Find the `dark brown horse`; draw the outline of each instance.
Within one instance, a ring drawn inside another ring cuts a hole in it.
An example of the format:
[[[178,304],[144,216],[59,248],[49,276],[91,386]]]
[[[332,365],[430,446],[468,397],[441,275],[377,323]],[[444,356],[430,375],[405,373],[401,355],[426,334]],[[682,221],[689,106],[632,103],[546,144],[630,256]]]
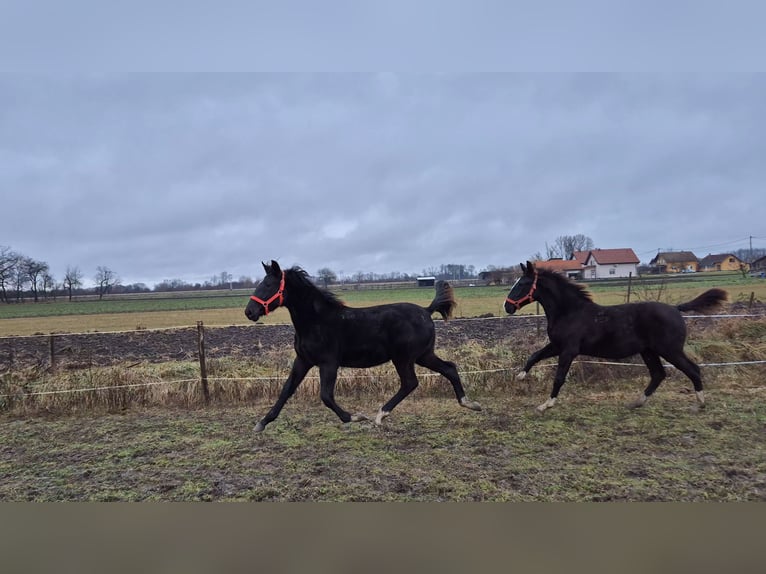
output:
[[[246,316],[253,321],[281,306],[288,308],[295,330],[295,360],[290,373],[274,406],[255,428],[256,432],[263,431],[266,425],[276,419],[287,400],[291,397],[310,369],[319,366],[321,400],[345,423],[366,420],[365,415],[351,415],[335,402],[334,391],[339,367],[365,368],[392,361],[400,378],[401,388],[378,412],[375,420],[378,425],[418,384],[414,366],[418,364],[441,374],[450,381],[460,405],[473,410],[481,410],[479,404],[467,399],[455,364],[441,359],[434,354],[435,330],[431,314],[438,311],[445,319],[449,317],[455,304],[451,287],[443,281],[436,284],[436,296],[427,308],[409,303],[396,303],[363,308],[348,308],[331,293],[314,285],[302,269],[295,267],[283,271],[275,260],[269,265],[263,264],[266,275],[256,289],[245,310]]]
[[[710,289],[691,301],[675,306],[657,302],[646,302],[607,306],[601,306],[593,302],[589,293],[581,286],[554,272],[536,268],[528,261],[526,266],[521,265],[523,275],[512,288],[505,302],[505,311],[510,314],[533,301],[539,302],[547,315],[549,344],[531,355],[517,377],[522,379],[536,363],[544,359],[558,356],[558,365],[550,398],[536,409],[541,412],[553,406],[574,358],[581,354],[604,358],[621,359],[639,353],[650,371],[651,381],[640,397],[628,406],[634,408],[642,406],[666,376],[661,357],[680,370],[692,381],[700,407],[704,407],[704,395],[699,366],[686,356],[683,350],[686,338],[686,327],[681,311],[708,312],[718,307],[728,297],[722,289]]]

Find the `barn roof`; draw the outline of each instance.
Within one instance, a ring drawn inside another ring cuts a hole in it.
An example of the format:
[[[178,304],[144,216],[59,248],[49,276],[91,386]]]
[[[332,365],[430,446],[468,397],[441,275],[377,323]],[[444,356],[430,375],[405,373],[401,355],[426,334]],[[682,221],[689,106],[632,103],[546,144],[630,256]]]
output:
[[[660,259],[664,259],[665,262],[670,263],[683,263],[691,261],[698,261],[698,259],[691,251],[674,251],[670,252],[660,252],[654,257],[650,263],[656,263]]]
[[[727,253],[725,254],[709,254],[700,260],[700,264],[704,266],[708,266],[722,263],[729,258],[733,258],[739,261],[739,257],[738,259],[734,254]]]

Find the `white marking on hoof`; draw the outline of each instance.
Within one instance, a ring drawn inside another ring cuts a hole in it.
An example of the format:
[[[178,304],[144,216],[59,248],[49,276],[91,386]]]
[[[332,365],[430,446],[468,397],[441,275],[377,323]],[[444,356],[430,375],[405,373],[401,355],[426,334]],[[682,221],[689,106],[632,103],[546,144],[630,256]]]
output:
[[[646,402],[648,398],[645,394],[642,393],[636,400],[628,404],[627,406],[629,409],[633,409],[642,407]]]
[[[362,413],[352,414],[351,417],[350,422],[357,422],[366,421],[370,419]]]
[[[469,400],[465,395],[460,401],[461,406],[471,410],[477,411],[481,411],[482,409],[481,405],[478,402]]]
[[[257,433],[263,432],[265,430],[265,426],[262,422],[258,422],[255,426],[254,428],[254,432]]]
[[[519,380],[524,380],[526,377],[527,376],[527,372],[526,371],[522,371],[518,373],[517,372],[516,379]]]
[[[702,391],[698,391],[700,392],[696,392],[696,397],[700,408],[704,408],[705,407],[705,403],[704,392]]]
[[[381,425],[384,419],[390,415],[390,412],[385,411],[381,409],[377,414],[376,419],[375,417],[375,422],[377,425]]]
[[[542,413],[549,408],[553,407],[556,401],[556,398],[549,398],[547,401],[537,407],[536,408],[538,412]]]

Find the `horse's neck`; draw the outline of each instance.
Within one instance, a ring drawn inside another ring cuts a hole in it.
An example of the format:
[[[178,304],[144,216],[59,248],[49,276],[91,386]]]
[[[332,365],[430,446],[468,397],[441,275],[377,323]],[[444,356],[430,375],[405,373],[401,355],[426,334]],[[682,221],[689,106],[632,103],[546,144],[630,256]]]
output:
[[[544,287],[542,289],[538,289],[537,300],[543,308],[547,319],[551,322],[574,311],[582,309],[588,302],[578,297],[577,294],[568,292],[563,289]]]
[[[326,320],[326,313],[322,312],[327,305],[321,298],[321,295],[317,293],[310,293],[305,287],[297,292],[293,297],[289,297],[286,306],[291,317],[292,322],[297,331],[301,331]]]

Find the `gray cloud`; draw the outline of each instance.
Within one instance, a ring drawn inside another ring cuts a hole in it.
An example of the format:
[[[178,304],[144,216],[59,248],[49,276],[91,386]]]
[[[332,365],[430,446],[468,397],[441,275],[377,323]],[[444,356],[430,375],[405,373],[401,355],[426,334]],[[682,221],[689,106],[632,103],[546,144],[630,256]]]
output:
[[[766,82],[763,75],[708,75],[318,74],[142,74],[113,76],[0,76],[0,189],[3,198],[0,243],[47,262],[59,278],[67,265],[78,265],[90,277],[98,265],[109,265],[126,281],[154,283],[170,277],[199,281],[223,271],[259,277],[259,261],[278,257],[285,264],[299,263],[312,273],[325,265],[338,271],[415,272],[444,263],[506,266],[527,258],[562,234],[586,233],[600,247],[632,247],[646,262],[657,248],[688,248],[706,252],[746,246],[747,236],[766,237],[763,195]]]

